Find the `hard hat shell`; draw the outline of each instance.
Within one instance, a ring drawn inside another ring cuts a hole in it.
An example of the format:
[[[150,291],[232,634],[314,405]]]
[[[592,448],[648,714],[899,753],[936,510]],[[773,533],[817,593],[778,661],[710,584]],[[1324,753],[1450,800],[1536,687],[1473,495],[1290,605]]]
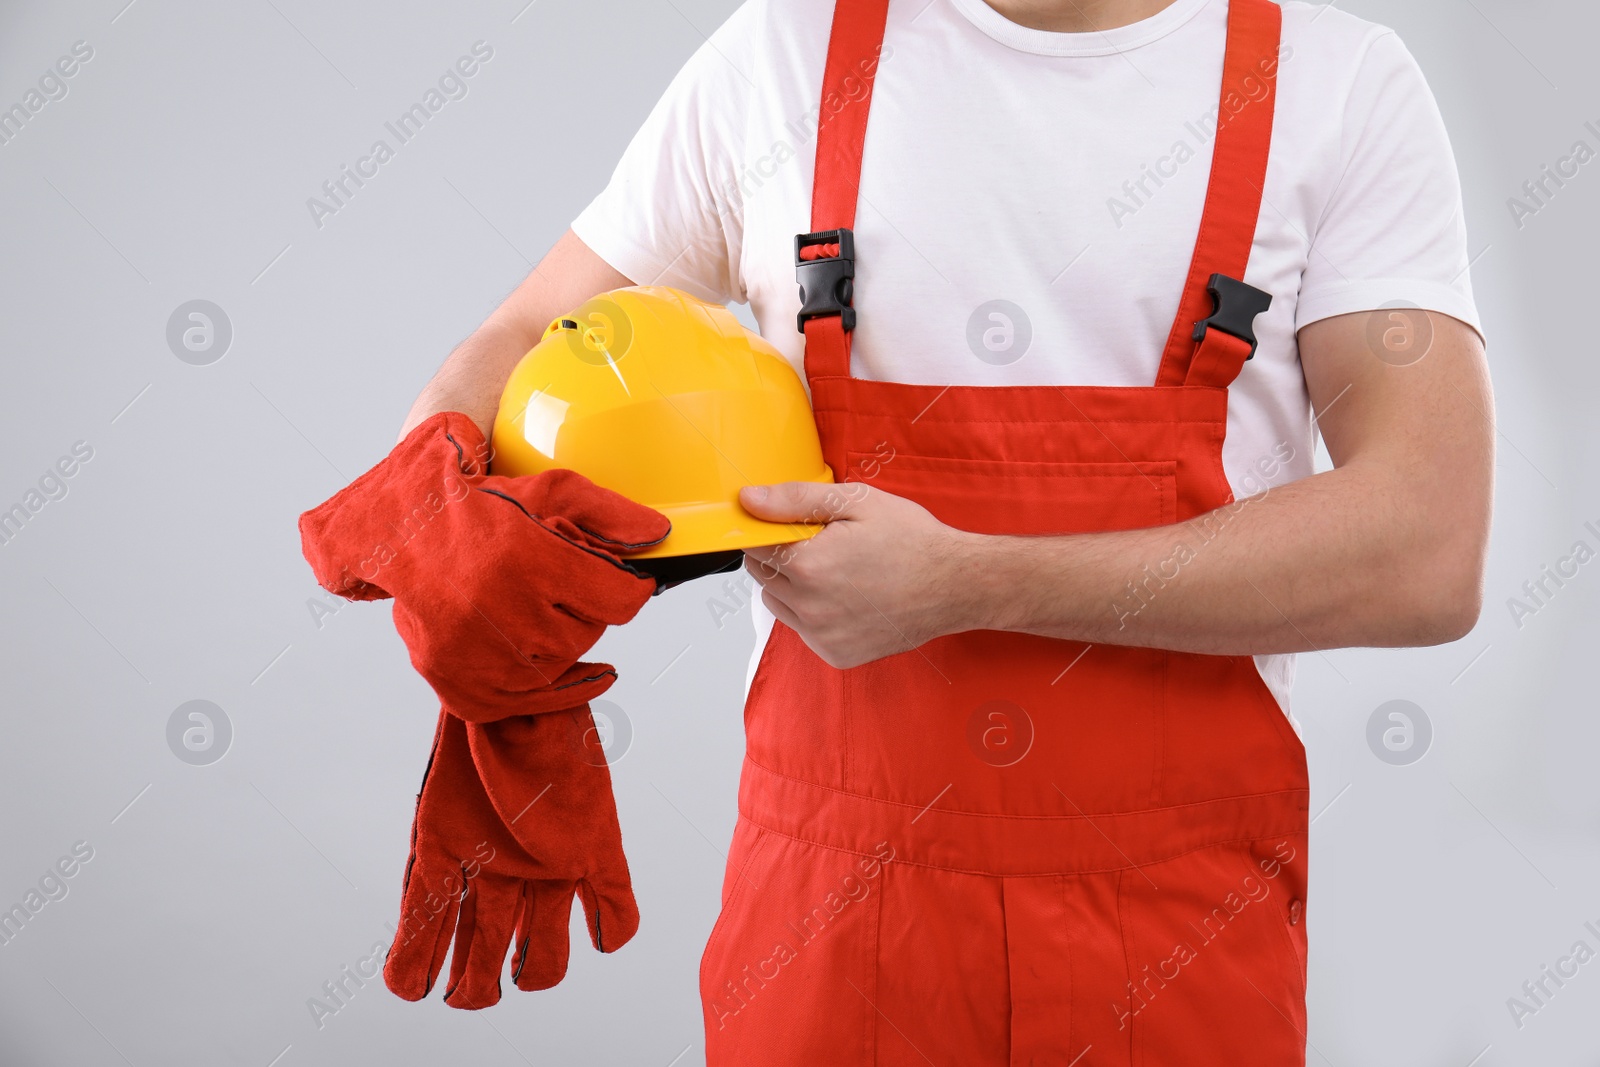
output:
[[[670,287],[634,286],[600,294],[553,322],[509,377],[493,427],[491,472],[514,477],[562,467],[667,515],[673,527],[667,539],[631,558],[688,556],[795,542],[816,534],[820,525],[765,522],[747,513],[736,500],[740,487],[788,481],[832,482],[803,385],[791,366],[772,345],[740,324],[728,310]]]

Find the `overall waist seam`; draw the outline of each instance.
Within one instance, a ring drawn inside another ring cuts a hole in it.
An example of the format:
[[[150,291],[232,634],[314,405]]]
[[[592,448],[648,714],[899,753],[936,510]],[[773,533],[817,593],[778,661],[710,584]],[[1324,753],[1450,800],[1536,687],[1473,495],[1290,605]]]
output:
[[[1118,819],[1136,816],[1155,816],[1164,813],[1198,809],[1232,803],[1242,803],[1274,797],[1306,796],[1308,792],[1304,787],[1225,796],[1176,804],[1109,812],[1082,812],[1075,814],[1032,814],[998,813],[949,809],[931,809],[940,815],[979,819],[1012,820],[1027,823],[1069,822],[1090,825],[1097,819]],[[851,802],[916,811],[927,810],[926,806],[863,794],[791,776],[766,766],[747,755],[744,762],[762,773],[806,789],[823,791]]]
[[[1018,872],[941,864],[897,855],[889,863],[951,873],[1000,878],[1042,878],[1065,877],[1149,868],[1207,849],[1224,846],[1248,844],[1303,831],[1295,827],[1286,827],[1281,830],[1230,836],[1202,842],[1180,850],[1142,861],[1087,867],[1066,865],[1058,869]],[[742,810],[739,816],[766,833],[844,855],[863,857],[878,857],[877,853],[865,848],[857,849],[817,840],[771,826]]]

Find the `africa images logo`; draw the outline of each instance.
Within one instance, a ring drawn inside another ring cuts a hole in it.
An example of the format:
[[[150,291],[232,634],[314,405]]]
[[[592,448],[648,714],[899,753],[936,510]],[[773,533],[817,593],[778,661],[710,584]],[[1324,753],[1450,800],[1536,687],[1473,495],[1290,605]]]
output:
[[[469,90],[468,83],[494,55],[494,49],[484,41],[473,42],[469,55],[462,55],[413,103],[392,120],[383,124],[388,136],[376,139],[354,165],[342,164],[334,177],[323,182],[320,196],[309,197],[305,203],[316,229],[322,229],[327,219],[342,210],[360,189],[379,174],[381,167],[395,158],[398,148],[407,144],[419,134],[427,123],[450,102],[464,99]]]

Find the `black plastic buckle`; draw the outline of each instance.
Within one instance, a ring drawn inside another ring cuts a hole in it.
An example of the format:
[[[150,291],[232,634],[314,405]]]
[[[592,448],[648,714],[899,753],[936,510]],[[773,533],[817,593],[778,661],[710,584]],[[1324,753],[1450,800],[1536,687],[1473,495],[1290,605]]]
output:
[[[1213,313],[1195,324],[1192,340],[1201,341],[1209,328],[1214,327],[1249,344],[1250,352],[1246,359],[1252,358],[1258,345],[1253,326],[1255,318],[1270,307],[1273,298],[1270,294],[1232,277],[1218,273],[1211,275],[1206,289],[1213,301]]]
[[[853,232],[846,227],[835,230],[798,234],[795,239],[796,278],[799,285],[801,308],[797,317],[797,327],[803,334],[806,320],[836,314],[840,316],[842,329],[847,332],[854,330],[856,315],[852,306],[854,267]],[[802,259],[802,249],[825,244],[837,244],[839,250],[836,256],[814,259]]]

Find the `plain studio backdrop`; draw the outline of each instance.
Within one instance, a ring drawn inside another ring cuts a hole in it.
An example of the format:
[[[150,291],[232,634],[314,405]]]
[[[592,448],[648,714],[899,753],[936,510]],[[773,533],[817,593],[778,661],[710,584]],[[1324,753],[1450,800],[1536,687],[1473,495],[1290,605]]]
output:
[[[643,917],[638,939],[608,958],[577,942],[565,983],[476,1014],[398,1001],[376,982],[351,983],[395,922],[410,819],[437,709],[378,604],[331,608],[300,557],[295,518],[383,456],[419,386],[599,190],[621,150],[676,69],[735,6],[734,0],[374,2],[120,0],[14,3],[0,6],[0,108],[39,92],[44,103],[0,149],[0,508],[44,502],[0,549],[0,911],[31,900],[37,911],[0,945],[0,1061],[8,1065],[618,1064],[691,1065],[703,1058],[696,964],[716,912],[741,752],[741,685],[752,642],[747,586],[719,576],[671,591],[598,648],[622,673],[610,695],[617,798]],[[1600,761],[1595,679],[1600,569],[1573,546],[1600,551],[1600,493],[1593,417],[1600,162],[1586,163],[1536,203],[1522,189],[1584,142],[1600,149],[1599,19],[1589,3],[1491,0],[1348,1],[1340,6],[1398,29],[1432,81],[1458,156],[1499,408],[1498,496],[1484,615],[1472,635],[1444,648],[1303,655],[1294,700],[1310,753],[1313,793],[1309,1063],[1340,1067],[1594,1067],[1600,1056],[1600,958],[1544,978],[1579,940],[1600,947]],[[394,151],[336,213],[315,219],[306,203],[383,137]],[[467,55],[475,72],[403,145],[384,128]],[[1411,744],[1373,741],[1373,716],[1391,701],[1408,701]],[[1543,978],[1537,1010],[1514,1018],[1507,1001]],[[213,328],[182,336],[196,306]]]

